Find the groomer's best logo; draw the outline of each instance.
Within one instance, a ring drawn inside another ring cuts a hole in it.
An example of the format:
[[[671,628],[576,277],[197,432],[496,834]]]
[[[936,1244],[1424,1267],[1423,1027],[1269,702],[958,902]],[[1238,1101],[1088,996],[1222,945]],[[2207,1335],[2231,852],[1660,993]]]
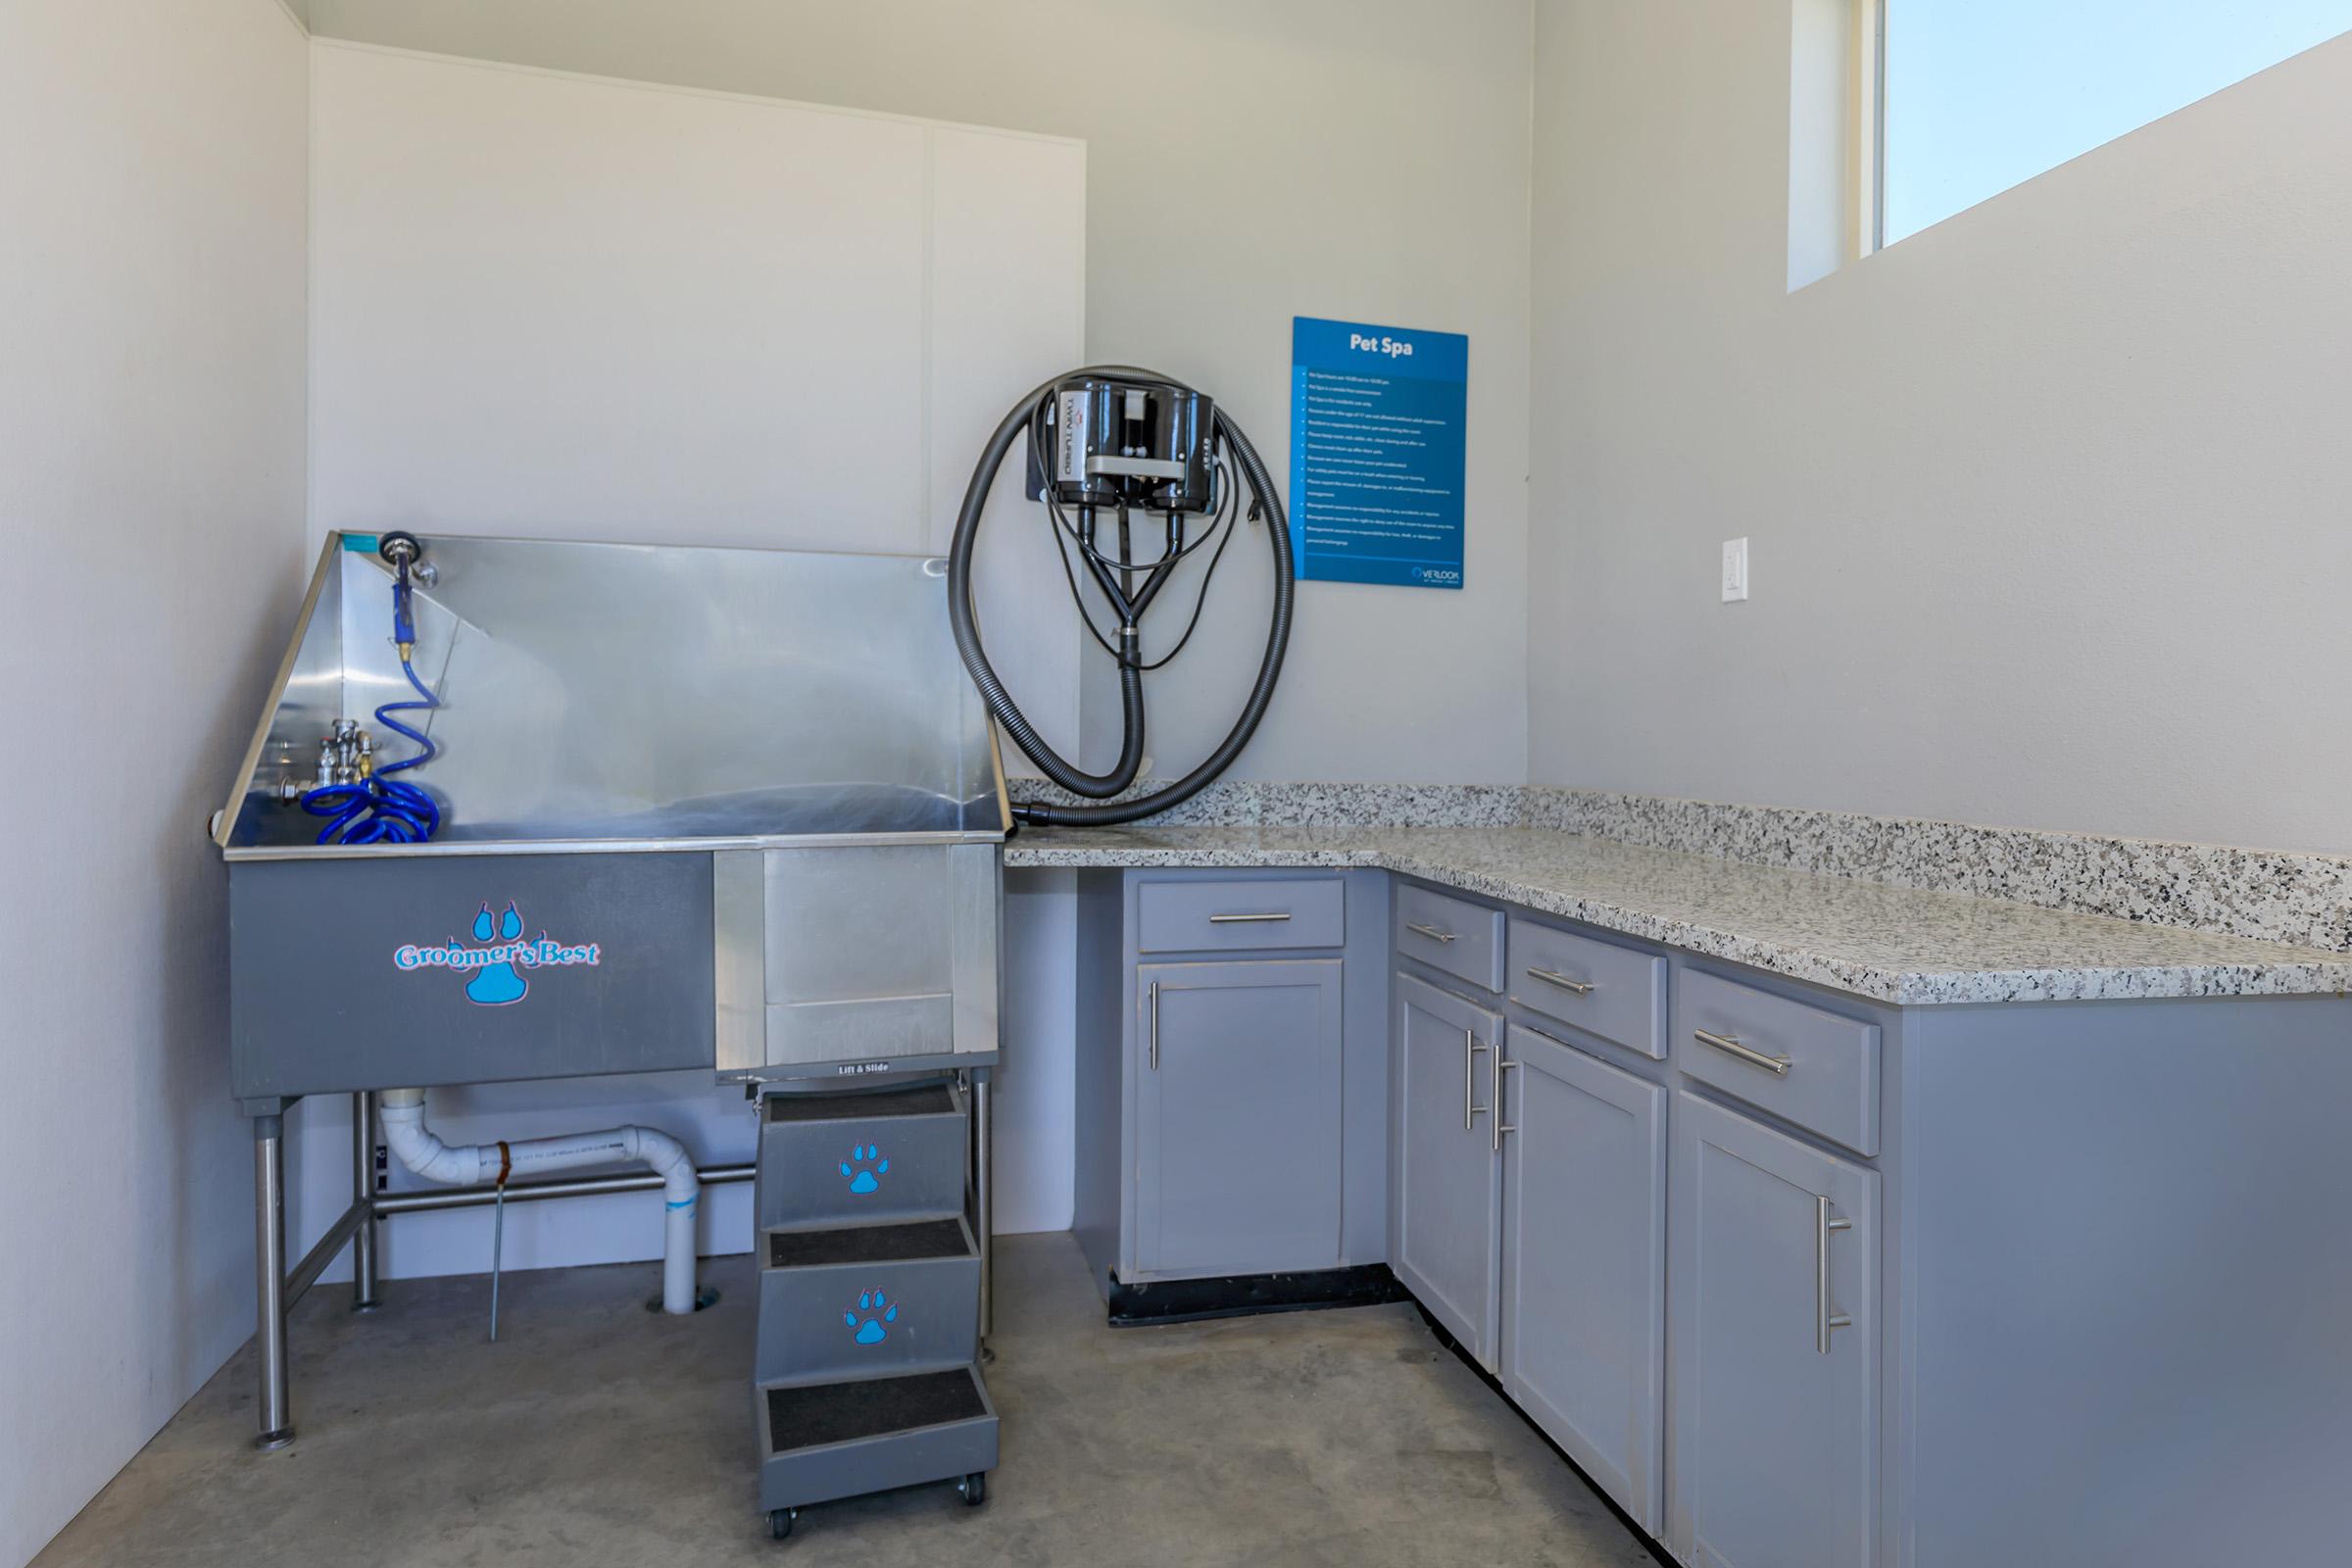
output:
[[[491,1007],[522,1002],[529,992],[528,970],[583,964],[595,966],[601,962],[601,944],[567,946],[552,941],[544,930],[533,942],[518,941],[525,923],[512,901],[499,917],[484,904],[471,927],[476,946],[467,945],[453,937],[434,947],[403,946],[394,951],[393,961],[399,970],[443,969],[470,975],[464,992],[470,1003]]]

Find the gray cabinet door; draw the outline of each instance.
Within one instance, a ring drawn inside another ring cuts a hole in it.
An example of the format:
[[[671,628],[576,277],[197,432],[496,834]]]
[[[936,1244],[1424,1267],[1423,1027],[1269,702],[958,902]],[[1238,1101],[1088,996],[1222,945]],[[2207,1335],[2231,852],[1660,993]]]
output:
[[[1669,1545],[1683,1561],[1710,1568],[1869,1568],[1874,1561],[1878,1370],[1878,1175],[1685,1092],[1675,1099],[1670,1200]],[[1829,1313],[1850,1318],[1848,1325],[1824,1330]]]
[[[1137,970],[1135,1206],[1137,1270],[1146,1275],[1207,1276],[1330,1268],[1340,1263],[1342,1227],[1342,960],[1331,958],[1142,965]]]
[[[1501,1158],[1494,1148],[1494,1053],[1500,1044],[1498,1015],[1409,975],[1396,976],[1396,1135],[1394,1149],[1392,1268],[1427,1310],[1490,1371],[1496,1366]]]
[[[1509,1031],[1505,1102],[1503,1280],[1499,1377],[1507,1394],[1644,1529],[1656,1534],[1661,1515],[1664,1379],[1666,1124],[1665,1090],[1522,1026]]]

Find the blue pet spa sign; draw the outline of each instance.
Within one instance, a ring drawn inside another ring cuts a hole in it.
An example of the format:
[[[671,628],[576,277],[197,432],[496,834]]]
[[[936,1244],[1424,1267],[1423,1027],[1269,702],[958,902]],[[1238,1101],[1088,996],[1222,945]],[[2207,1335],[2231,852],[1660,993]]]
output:
[[[1415,330],[1295,317],[1290,508],[1296,576],[1306,579],[1455,589],[1463,587],[1467,336]]]

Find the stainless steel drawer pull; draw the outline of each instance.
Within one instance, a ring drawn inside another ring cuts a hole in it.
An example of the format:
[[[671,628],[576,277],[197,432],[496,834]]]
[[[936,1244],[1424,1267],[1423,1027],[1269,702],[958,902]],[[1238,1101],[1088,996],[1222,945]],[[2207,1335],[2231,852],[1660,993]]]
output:
[[[1787,1076],[1792,1064],[1789,1057],[1769,1054],[1742,1044],[1738,1039],[1696,1029],[1693,1037],[1698,1042],[1779,1076]]]
[[[1499,1153],[1503,1135],[1520,1131],[1516,1126],[1505,1125],[1502,1120],[1504,1099],[1502,1073],[1521,1067],[1521,1062],[1503,1060],[1498,1050],[1491,1054],[1492,1074],[1491,1101],[1493,1115],[1491,1123],[1492,1137],[1491,1147],[1493,1152]]]
[[[1552,970],[1530,966],[1524,971],[1529,977],[1561,989],[1581,998],[1590,995],[1596,987],[1594,983],[1583,982]]]
[[[1817,1307],[1816,1347],[1819,1354],[1831,1354],[1833,1330],[1852,1326],[1849,1314],[1832,1312],[1830,1302],[1830,1237],[1832,1232],[1851,1230],[1852,1220],[1841,1217],[1831,1217],[1831,1199],[1817,1195],[1815,1199],[1816,1214],[1815,1237]]]
[[[1456,940],[1456,934],[1441,930],[1426,924],[1409,921],[1406,926],[1407,930],[1444,944],[1450,944]]]
[[[1158,985],[1156,981],[1152,981],[1148,989],[1149,1018],[1149,1059],[1150,1069],[1155,1072],[1159,1066],[1159,1025]]]
[[[1290,911],[1263,911],[1259,912],[1243,912],[1213,913],[1208,916],[1209,923],[1245,923],[1289,921],[1293,917]]]
[[[1490,1108],[1476,1105],[1474,1097],[1475,1087],[1475,1058],[1478,1054],[1490,1051],[1489,1047],[1478,1042],[1473,1029],[1465,1028],[1464,1080],[1464,1128],[1466,1132],[1474,1131],[1474,1115]]]

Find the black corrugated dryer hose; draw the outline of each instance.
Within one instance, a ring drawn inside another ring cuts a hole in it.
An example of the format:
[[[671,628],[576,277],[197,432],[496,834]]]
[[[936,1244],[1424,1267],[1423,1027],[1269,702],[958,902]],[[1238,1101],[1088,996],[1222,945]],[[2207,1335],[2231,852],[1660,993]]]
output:
[[[974,469],[959,512],[949,558],[950,613],[956,649],[992,713],[1025,754],[1059,787],[1091,800],[1106,801],[1132,785],[1143,760],[1146,728],[1140,655],[1120,658],[1123,735],[1119,760],[1106,774],[1088,774],[1057,754],[1026,719],[987,659],[973,610],[971,567],[983,514],[1000,466],[1016,443],[1040,430],[1056,386],[1074,377],[1099,376],[1160,382],[1184,393],[1193,390],[1171,377],[1133,367],[1089,367],[1048,381],[1016,403],[997,427]],[[1275,597],[1263,658],[1246,706],[1230,732],[1200,765],[1158,791],[1113,804],[1071,806],[1017,802],[1011,808],[1016,821],[1033,825],[1104,826],[1135,821],[1185,801],[1222,773],[1246,747],[1263,717],[1279,676],[1292,625],[1295,586],[1287,516],[1269,474],[1247,435],[1218,406],[1213,412],[1215,438],[1250,491],[1248,518],[1263,523],[1275,564]]]

